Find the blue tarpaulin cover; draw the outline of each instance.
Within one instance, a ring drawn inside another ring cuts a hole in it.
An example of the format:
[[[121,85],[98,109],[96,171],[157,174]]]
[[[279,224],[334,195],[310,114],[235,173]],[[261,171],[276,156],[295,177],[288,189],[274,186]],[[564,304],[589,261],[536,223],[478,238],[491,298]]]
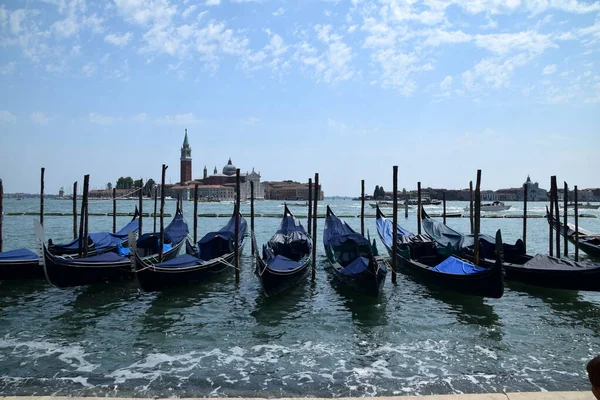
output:
[[[168,240],[173,244],[178,244],[188,236],[189,232],[188,226],[186,222],[182,213],[178,209],[176,214],[171,222],[165,229],[165,235]]]
[[[376,223],[377,229],[379,233],[384,244],[390,249],[393,245],[393,225],[392,221],[386,218],[377,218]],[[397,233],[399,239],[403,236],[412,237],[415,236],[410,232],[406,230],[399,225],[397,225]]]
[[[139,221],[137,218],[130,222],[123,228],[115,234],[108,232],[88,233],[89,243],[89,247],[99,253],[104,251],[109,248],[115,247],[128,239],[128,231],[137,232],[139,228]],[[79,251],[79,237],[70,242],[65,244],[52,244],[51,251],[55,254],[68,254]]]
[[[280,224],[279,228],[266,245],[263,246],[263,259],[267,261],[268,266],[272,269],[285,271],[294,269],[304,263],[297,262],[307,257],[311,253],[312,243],[303,225],[293,215],[286,207],[284,215]],[[281,258],[274,262],[276,256]],[[291,263],[295,263],[295,267],[291,267]]]
[[[192,255],[187,254],[183,254],[171,260],[156,264],[154,264],[158,267],[169,268],[181,268],[192,267],[197,265],[201,265],[204,261]]]
[[[449,257],[441,263],[436,266],[432,270],[449,274],[460,275],[476,274],[490,270],[478,267],[470,263],[461,260],[454,257]]]
[[[5,261],[17,261],[34,260],[38,260],[38,255],[34,252],[27,249],[15,249],[17,250],[12,250],[4,252],[0,252],[0,262]]]
[[[60,259],[60,263],[100,263],[105,264],[126,261],[130,261],[129,258],[120,256],[118,254],[111,252],[104,253],[94,256],[82,258],[66,259]]]
[[[199,256],[202,260],[210,260],[214,258],[220,257],[233,251],[233,245],[235,233],[235,218],[233,215],[226,225],[218,231],[208,233],[198,242]],[[247,227],[247,221],[240,215],[239,222],[239,237],[238,246],[243,242]]]
[[[324,245],[336,247],[346,242],[351,241],[357,244],[370,244],[368,240],[358,233],[357,233],[341,219],[340,219],[332,213],[326,217],[323,241]]]
[[[364,257],[359,257],[342,269],[341,268],[340,273],[347,275],[353,275],[361,273],[367,269],[369,265],[369,259]]]
[[[303,264],[303,262],[293,260],[288,258],[281,255],[276,255],[275,257],[269,260],[267,264],[270,269],[278,271],[290,271],[295,269],[299,266]]]

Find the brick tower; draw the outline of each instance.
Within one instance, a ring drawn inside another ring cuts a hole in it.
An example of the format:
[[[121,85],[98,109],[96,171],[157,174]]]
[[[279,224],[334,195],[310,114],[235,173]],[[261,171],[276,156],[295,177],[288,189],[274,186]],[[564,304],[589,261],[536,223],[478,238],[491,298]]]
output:
[[[187,129],[185,129],[185,136],[181,150],[180,167],[180,182],[183,183],[188,182],[192,180],[192,165],[191,148],[189,144],[187,133]]]

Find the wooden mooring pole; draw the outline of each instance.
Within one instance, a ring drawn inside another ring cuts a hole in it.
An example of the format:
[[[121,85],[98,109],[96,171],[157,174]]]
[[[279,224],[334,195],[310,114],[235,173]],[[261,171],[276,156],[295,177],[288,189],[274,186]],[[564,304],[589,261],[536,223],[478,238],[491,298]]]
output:
[[[421,213],[422,207],[421,186],[421,182],[417,182],[417,195],[418,197],[417,201],[418,205],[417,216],[417,225],[418,231],[417,229],[419,236],[421,233]]]
[[[140,179],[140,186],[138,194],[139,208],[139,214],[138,235],[141,236],[143,232],[143,179]]]
[[[409,203],[408,193],[405,193],[404,206],[405,215],[405,219],[409,218],[408,217],[408,213]]]
[[[578,226],[579,228],[578,220],[579,216],[578,215],[578,189],[576,184],[574,187],[574,200],[575,222],[575,261],[579,261],[579,235]]]
[[[474,229],[473,210],[473,183],[471,180],[469,183],[470,196],[469,209],[470,215],[470,230],[471,234],[474,234]]]
[[[89,224],[88,202],[89,188],[89,175],[84,175],[83,195],[82,202],[82,227],[83,229],[79,231],[82,232],[82,237],[80,237],[80,241],[82,248],[82,256],[87,258],[89,246],[88,240]]]
[[[361,234],[363,237],[365,233],[364,226],[365,222],[364,218],[365,214],[365,181],[361,179],[361,230]]]
[[[524,184],[523,187],[524,198],[523,211],[523,230],[522,239],[523,243],[524,251],[526,254],[527,244],[527,214],[528,192],[528,188],[527,184]]]
[[[475,210],[474,233],[474,261],[475,265],[480,265],[480,257],[479,238],[480,230],[481,208],[481,197],[480,193],[481,177],[481,170],[478,169],[477,172],[476,184],[475,195]]]
[[[564,256],[568,258],[568,225],[567,227],[568,219],[567,211],[568,209],[568,186],[566,182],[564,182],[564,196],[563,200],[564,200],[563,204],[564,208],[563,213],[563,225],[564,223],[563,232],[563,236]]]
[[[41,170],[40,194],[40,217],[39,215],[40,221],[40,223],[43,227],[44,223],[44,182],[45,168],[42,167]]]
[[[156,232],[157,230],[157,198],[158,188],[156,185],[154,188],[154,209],[153,228],[153,232]]]
[[[193,243],[196,244],[198,240],[197,241],[198,220],[198,184],[194,184],[194,205],[193,212],[194,216],[193,225]]]
[[[553,203],[556,219],[556,228],[557,228],[555,237],[556,243],[556,257],[559,258],[561,257],[560,244],[560,230],[559,226],[560,218],[558,203],[559,205],[558,198],[558,189],[556,176],[554,176],[554,183],[553,187],[554,193],[554,205]]]
[[[252,179],[250,182],[250,218],[251,234],[254,235],[255,224],[254,223],[254,182]],[[253,256],[256,250],[254,244],[255,246],[255,240],[251,240],[251,251]]]
[[[446,193],[445,189],[442,193],[443,209],[443,223],[446,224]]]
[[[3,250],[3,232],[2,228],[3,220],[3,183],[1,179],[0,180],[0,252],[4,251]]]
[[[72,201],[73,211],[73,239],[75,239],[78,237],[77,220],[77,182],[74,182],[73,187]]]
[[[239,167],[236,171],[236,190],[235,213],[234,242],[234,258],[235,276],[236,282],[240,282],[239,253],[239,239],[240,231],[239,233],[240,213],[241,194],[240,185],[240,170]]]
[[[113,225],[112,230],[113,228],[113,233],[116,233],[116,214],[117,210],[116,203],[116,188],[113,188],[112,190],[113,208],[112,223]]]
[[[398,210],[397,206],[398,200],[398,166],[393,166],[393,215],[392,226],[393,232],[392,255],[392,283],[396,283],[397,279],[398,251],[397,225],[398,223]]]
[[[312,227],[312,239],[313,243],[312,250],[312,281],[315,281],[316,277],[316,259],[317,237],[317,211],[318,201],[320,198],[319,173],[315,173],[314,180],[314,190],[313,209],[312,218],[313,216]]]
[[[307,231],[308,235],[312,236],[312,199],[312,186],[313,188],[312,182],[312,178],[308,178],[308,212],[307,227]]]
[[[168,166],[162,163],[161,184],[161,193],[160,216],[160,235],[159,258],[159,262],[163,262],[164,231],[164,215],[165,193],[165,189],[166,171]]]
[[[553,200],[553,176],[551,176],[550,197],[550,204],[549,211],[547,208],[547,218],[549,218],[549,254],[552,258],[554,251],[553,252],[554,245],[553,231],[554,229],[554,223]]]

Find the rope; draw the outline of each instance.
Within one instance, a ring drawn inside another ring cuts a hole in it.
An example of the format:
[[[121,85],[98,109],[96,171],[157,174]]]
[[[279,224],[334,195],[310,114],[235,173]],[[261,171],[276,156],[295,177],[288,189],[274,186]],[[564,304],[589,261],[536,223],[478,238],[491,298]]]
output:
[[[132,191],[120,196],[116,197],[115,196],[115,200],[123,199],[124,198],[129,197],[133,194],[138,192],[144,188],[133,189]],[[105,199],[100,199],[92,201],[89,201],[88,199],[88,204],[93,204],[98,203],[114,201],[112,197],[109,198]]]

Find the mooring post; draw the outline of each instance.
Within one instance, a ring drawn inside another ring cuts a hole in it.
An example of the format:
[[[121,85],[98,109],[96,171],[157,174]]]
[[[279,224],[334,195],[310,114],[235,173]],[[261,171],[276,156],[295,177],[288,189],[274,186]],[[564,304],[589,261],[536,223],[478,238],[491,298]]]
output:
[[[524,250],[526,254],[527,242],[527,213],[528,191],[528,187],[525,183],[523,186],[524,199],[523,210],[523,233],[522,237]]]
[[[3,236],[2,232],[3,232],[2,228],[3,220],[3,184],[1,178],[0,181],[0,252],[4,251],[3,250]]]
[[[392,283],[396,283],[397,279],[398,251],[398,239],[397,235],[398,213],[397,205],[398,201],[398,166],[393,166],[393,214],[392,227],[393,231],[392,256]]]
[[[474,262],[476,266],[480,264],[479,238],[480,230],[481,206],[481,197],[480,193],[481,175],[481,171],[479,168],[477,171],[476,185],[475,194],[475,211],[474,242]]]
[[[363,237],[365,233],[364,226],[365,222],[364,218],[365,210],[365,183],[364,179],[362,180],[361,181],[361,234]]]
[[[553,197],[554,196],[553,189],[553,176],[551,176],[550,197],[550,205],[549,212],[547,208],[547,218],[549,218],[549,256],[553,256],[554,239],[553,235],[554,225],[554,215],[553,206],[554,202]]]
[[[142,231],[143,225],[142,227],[143,217],[143,179],[140,179],[140,186],[138,194],[139,202],[139,219],[138,232],[139,236],[141,236],[143,232]]]
[[[470,200],[469,204],[470,226],[470,230],[471,234],[474,234],[474,229],[473,210],[473,182],[471,181],[469,182]]]
[[[89,228],[89,216],[88,207],[89,185],[89,175],[84,175],[84,188],[82,204],[84,211],[84,217],[83,248],[83,257],[87,257],[89,248],[88,238]]]
[[[313,198],[312,191],[312,178],[308,178],[308,206],[307,231],[308,235],[312,236],[312,202]]]
[[[160,235],[159,258],[159,262],[163,262],[164,231],[164,216],[165,194],[165,189],[166,171],[168,166],[162,163],[161,186],[161,194],[160,217]]]
[[[41,169],[41,173],[40,194],[40,217],[39,215],[40,221],[40,225],[44,226],[44,181],[45,169],[43,166]]]
[[[113,208],[112,217],[113,229],[113,233],[116,233],[116,214],[117,210],[116,203],[116,188],[113,188],[112,190]]]
[[[239,167],[236,171],[236,190],[235,213],[235,218],[234,239],[235,243],[234,252],[234,258],[235,274],[236,282],[240,281],[239,255],[239,240],[240,206],[240,200],[241,195],[240,184],[240,170]]]
[[[556,238],[555,236],[556,242],[556,256],[557,258],[561,258],[560,244],[560,220],[558,196],[558,191],[557,180],[555,176],[554,179],[554,207],[556,218]]]
[[[77,220],[77,182],[74,182],[73,187],[72,201],[73,211],[73,239],[75,239],[78,237]]]
[[[313,228],[312,237],[313,242],[312,251],[312,281],[315,281],[316,277],[316,259],[317,237],[317,209],[318,201],[320,197],[319,174],[315,172],[314,181],[314,188],[313,211],[313,217],[312,230]]]
[[[155,185],[154,190],[154,209],[153,228],[153,232],[156,232],[157,220],[157,200],[158,186]]]
[[[421,211],[422,207],[421,188],[421,182],[417,182],[417,194],[418,198],[417,201],[418,205],[417,216],[417,223],[418,233],[420,236],[421,232]]]
[[[256,250],[255,248],[254,231],[255,226],[254,221],[254,182],[252,179],[250,182],[250,211],[251,233],[253,238],[251,241],[251,250],[253,256]]]
[[[404,205],[405,219],[409,218],[408,217],[409,200],[408,193],[405,193]]]
[[[195,244],[197,243],[198,215],[198,185],[197,182],[194,186],[194,206],[193,211],[194,217],[193,224],[194,222],[193,235],[193,243]]]
[[[85,176],[84,178],[84,184],[82,190],[82,199],[80,211],[80,216],[78,238],[78,257],[82,257],[83,255],[84,246],[83,239],[84,241],[85,221],[85,206],[84,202],[85,184]]]
[[[446,217],[447,219],[446,212],[446,192],[445,189],[442,193],[443,209],[443,223],[446,224]]]
[[[578,217],[579,219],[578,212],[578,189],[576,184],[574,187],[574,200],[575,222],[575,261],[579,261],[579,242]]]
[[[564,223],[563,232],[563,236],[564,256],[568,258],[568,225],[567,227],[568,219],[567,211],[568,209],[568,186],[566,182],[564,182],[564,199],[563,206],[564,204],[563,217]]]

